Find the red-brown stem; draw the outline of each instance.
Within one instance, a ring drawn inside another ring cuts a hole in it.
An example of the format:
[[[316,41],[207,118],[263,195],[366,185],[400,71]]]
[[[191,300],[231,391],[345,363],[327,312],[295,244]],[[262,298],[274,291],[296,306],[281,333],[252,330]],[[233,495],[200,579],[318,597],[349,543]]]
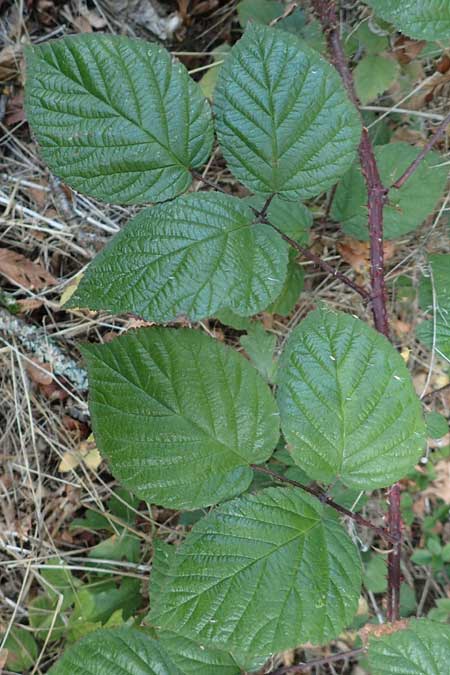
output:
[[[404,184],[416,170],[424,158],[432,149],[435,145],[445,134],[447,128],[450,123],[450,112],[436,128],[432,136],[415,159],[400,177],[392,184],[391,188],[397,189],[401,188]]]
[[[397,483],[390,488],[388,495],[389,504],[388,517],[388,529],[390,534],[396,541],[388,556],[388,582],[389,586],[388,591],[387,614],[387,618],[389,622],[397,621],[399,617],[400,597],[401,573],[400,563],[401,559],[401,548],[402,528],[400,504],[401,495],[400,492],[400,485]]]
[[[361,647],[349,651],[331,655],[330,656],[316,659],[301,664],[283,667],[269,673],[269,675],[285,675],[293,673],[302,673],[307,672],[316,667],[343,660],[348,660],[366,652],[366,647]]]
[[[389,338],[389,326],[387,312],[384,272],[383,227],[383,211],[388,191],[382,184],[368,130],[363,126],[359,149],[359,157],[368,192],[368,219],[370,242],[372,305],[375,328]],[[359,103],[355,90],[352,75],[346,60],[339,34],[339,24],[334,2],[330,0],[312,0],[312,4],[322,26],[334,64],[342,79],[350,99],[359,112]],[[388,557],[388,615],[390,622],[399,619],[401,531],[401,515],[399,506],[400,489],[398,484],[390,488],[389,497],[388,528],[391,535],[396,541]]]
[[[355,282],[344,274],[335,269],[335,268],[310,250],[288,236],[281,230],[270,222],[267,218],[261,217],[261,213],[258,214],[260,221],[269,225],[278,232],[281,237],[292,247],[300,253],[306,258],[313,262],[319,267],[329,274],[343,282],[346,285],[356,292],[365,300],[371,300],[371,294],[363,287]]]
[[[318,488],[306,485],[277,473],[263,466],[252,464],[251,467],[256,471],[270,476],[275,480],[297,487],[319,499],[322,503],[326,504],[343,515],[353,520],[360,525],[369,528],[375,532],[380,536],[394,545],[397,540],[389,532],[386,528],[378,527],[358,514],[347,509],[334,501],[324,492]]]

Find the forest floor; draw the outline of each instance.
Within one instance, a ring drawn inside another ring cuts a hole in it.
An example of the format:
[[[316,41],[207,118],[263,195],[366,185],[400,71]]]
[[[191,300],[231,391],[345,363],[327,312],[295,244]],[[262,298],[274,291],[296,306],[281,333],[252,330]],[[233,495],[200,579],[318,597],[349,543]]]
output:
[[[106,591],[114,588],[119,596],[124,578],[133,580],[133,612],[145,614],[148,603],[147,587],[154,533],[170,542],[180,540],[190,524],[188,517],[136,501],[121,491],[96,449],[89,423],[86,376],[78,345],[86,341],[105,341],[142,323],[135,317],[61,308],[85,267],[138,209],[107,205],[73,192],[52,175],[41,160],[27,124],[23,106],[25,73],[23,46],[79,32],[114,32],[157,40],[148,27],[150,2],[135,0],[131,17],[121,0],[71,0],[67,2],[47,0],[0,0],[0,547],[0,633],[5,638],[0,654],[0,672],[46,673],[65,645],[97,624],[120,622],[127,605],[122,595],[100,618],[83,607],[68,610],[61,620],[54,592],[66,584],[90,591],[99,576]],[[389,290],[389,309],[394,343],[408,364],[417,390],[429,409],[450,417],[450,391],[427,399],[427,394],[450,383],[448,362],[415,340],[415,327],[424,317],[416,294],[422,274],[427,274],[429,253],[450,253],[448,194],[431,219],[416,231],[386,244],[386,274]],[[398,80],[368,108],[372,124],[393,141],[401,139],[420,147],[450,108],[450,52],[441,47],[425,55],[418,41],[391,38],[389,53],[412,76]],[[447,453],[450,436],[432,440],[425,460],[402,483],[406,550],[424,549],[430,536],[438,536],[443,546],[450,541],[450,461]],[[162,41],[199,80],[213,63],[213,50],[224,43],[233,44],[241,35],[235,1],[161,2],[166,11],[178,13],[168,28],[178,26],[169,40]],[[265,329],[276,336],[279,351],[292,328],[313,308],[323,302],[372,322],[368,307],[345,285],[302,259],[306,274],[305,287],[289,316],[263,315]],[[322,198],[307,202],[316,217],[309,242],[316,253],[367,288],[369,281],[369,245],[343,236],[338,224],[328,221],[326,201]],[[413,563],[407,556],[404,561],[404,615],[425,616],[439,599],[450,600],[450,580],[440,567]],[[361,533],[368,577],[360,609],[362,619],[384,620],[384,559],[367,533]],[[235,195],[240,193],[217,150],[205,170],[205,175]],[[240,349],[239,333],[210,318],[197,327]],[[383,520],[385,497],[380,490],[363,504],[362,513]],[[316,673],[366,673],[365,666],[351,663],[316,668]],[[357,4],[342,18],[352,28],[367,20],[367,9]],[[356,625],[330,648],[349,650],[355,645]],[[296,655],[292,652],[275,656],[271,667],[291,664]],[[298,653],[302,659],[322,656],[325,650],[305,648]],[[448,136],[439,146],[443,162],[448,162]],[[63,559],[71,575],[69,580],[60,577],[59,561]],[[74,610],[82,618],[80,630],[69,617]],[[191,189],[204,190],[205,185],[197,180]],[[129,543],[133,553],[121,555]]]

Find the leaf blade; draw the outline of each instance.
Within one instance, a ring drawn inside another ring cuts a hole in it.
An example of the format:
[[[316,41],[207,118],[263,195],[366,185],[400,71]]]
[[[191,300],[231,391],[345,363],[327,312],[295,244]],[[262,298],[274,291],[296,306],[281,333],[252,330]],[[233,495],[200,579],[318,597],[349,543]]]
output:
[[[76,189],[105,201],[128,204],[169,199],[186,190],[191,182],[190,168],[200,166],[208,157],[212,148],[213,134],[210,110],[196,83],[190,78],[184,66],[173,61],[169,53],[155,44],[120,36],[83,34],[79,36],[71,36],[28,49],[27,66],[26,110],[28,119],[39,143],[43,158],[57,175]]]
[[[429,675],[442,675],[448,668],[448,656],[450,652],[450,626],[433,621],[421,619],[419,620],[410,620],[407,628],[379,638],[372,637],[369,643],[369,661],[373,675],[421,675],[425,673]]]
[[[255,24],[247,28],[242,39],[234,46],[220,73],[215,95],[216,130],[224,156],[233,174],[253,192],[268,195],[275,192],[291,199],[313,196],[327,189],[344,173],[354,158],[361,131],[360,122],[346,95],[337,73],[313,50],[288,33]]]
[[[177,553],[177,559],[164,590],[154,606],[153,620],[162,627],[225,649],[241,651],[250,655],[271,653],[292,647],[304,641],[322,642],[338,632],[354,614],[359,594],[360,566],[356,550],[330,509],[296,488],[268,488],[255,495],[247,495],[221,506],[196,524]]]
[[[90,383],[90,405],[94,431],[99,448],[109,461],[112,471],[126,487],[142,498],[168,507],[193,509],[212,504],[243,492],[251,482],[252,474],[249,464],[263,462],[270,456],[279,436],[279,419],[275,402],[268,387],[246,359],[231,349],[199,332],[187,329],[148,328],[124,335],[108,344],[84,346],[83,352],[88,364]]]
[[[194,321],[214,314],[217,310],[229,308],[242,316],[248,316],[264,309],[281,292],[287,271],[288,256],[287,245],[269,225],[254,224],[254,215],[244,201],[230,196],[207,193],[192,193],[166,204],[143,210],[115,237],[91,264],[68,304],[69,307],[87,306],[91,309],[107,309],[113,312],[132,312],[145,319],[162,323],[171,321],[184,314]]]
[[[420,405],[403,359],[384,337],[355,317],[343,313],[316,309],[292,332],[278,369],[278,402],[280,410],[282,430],[289,445],[294,461],[314,479],[330,483],[338,476],[347,486],[362,489],[370,489],[391,484],[403,476],[417,461],[425,444],[425,428]]]

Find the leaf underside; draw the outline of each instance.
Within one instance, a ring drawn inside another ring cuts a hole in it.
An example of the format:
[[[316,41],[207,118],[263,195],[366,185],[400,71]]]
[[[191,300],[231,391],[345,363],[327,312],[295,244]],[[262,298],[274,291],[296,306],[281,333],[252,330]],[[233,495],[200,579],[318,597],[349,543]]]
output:
[[[312,478],[328,483],[339,477],[347,486],[365,490],[390,485],[404,475],[418,460],[425,443],[425,428],[420,405],[403,359],[384,336],[351,315],[325,310],[318,310],[311,313],[291,334],[278,369],[278,401],[281,418],[281,425],[294,461]]]
[[[417,338],[430,349],[434,348],[438,356],[450,361],[450,254],[435,254],[428,256],[431,276],[427,277],[422,277],[419,289],[419,299],[421,308],[433,315],[432,319],[426,320],[418,325],[416,331]]]
[[[360,137],[361,127],[358,117],[346,94],[338,74],[319,54],[298,40],[295,36],[260,25],[250,24],[241,39],[233,48],[219,75],[214,102],[218,138],[224,156],[233,174],[253,192],[266,195],[275,192],[291,199],[314,196],[330,188],[352,163]]]
[[[256,371],[243,356],[202,333],[187,329],[178,330],[154,327],[130,332],[105,345],[84,345],[83,353],[87,361],[90,387],[90,408],[97,445],[108,460],[113,474],[129,489],[141,498],[170,508],[192,509],[216,503],[245,491],[253,478],[249,464],[264,462],[271,455],[279,436],[279,418],[275,402],[268,387]]]
[[[268,654],[295,646],[306,641],[322,644],[338,634],[351,619],[356,608],[360,586],[360,565],[356,549],[331,510],[296,488],[268,488],[255,495],[248,495],[222,505],[197,523],[177,552],[165,584],[154,603],[151,617],[160,630],[171,630],[206,644],[231,651],[236,650],[252,655]]]
[[[113,312],[131,312],[149,321],[168,322],[184,315],[195,320],[211,316],[220,309],[229,308],[241,316],[250,316],[266,308],[281,293],[287,272],[288,247],[275,230],[268,225],[254,223],[255,216],[244,200],[214,193],[200,193],[186,195],[166,204],[144,209],[109,244],[90,265],[78,288],[69,301],[68,306],[86,306],[92,309],[107,309]]]
[[[450,626],[429,620],[410,620],[407,629],[398,631],[380,638],[372,638],[369,643],[369,659],[372,675],[442,675],[448,672],[450,651]]]
[[[190,168],[201,166],[209,158],[213,140],[213,127],[209,105],[183,65],[172,58],[168,51],[153,43],[121,36],[85,34],[51,41],[27,51],[26,111],[29,122],[40,146],[42,157],[55,174],[77,190],[108,202],[119,203],[136,203],[167,200],[186,190],[191,182]]]

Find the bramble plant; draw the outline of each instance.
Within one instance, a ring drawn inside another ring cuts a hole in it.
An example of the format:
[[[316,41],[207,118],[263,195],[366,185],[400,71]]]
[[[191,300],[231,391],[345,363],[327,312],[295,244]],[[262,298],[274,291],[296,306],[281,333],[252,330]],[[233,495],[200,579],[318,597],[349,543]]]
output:
[[[338,516],[373,529],[388,552],[387,616],[390,623],[399,620],[401,528],[399,480],[414,467],[423,452],[426,435],[422,409],[403,358],[390,342],[383,268],[383,216],[388,239],[416,229],[433,210],[446,188],[446,171],[431,149],[446,130],[447,118],[421,152],[405,143],[380,146],[375,153],[359,113],[357,95],[340,40],[334,2],[318,0],[312,3],[334,65],[282,26],[249,21],[243,36],[226,55],[215,84],[213,108],[182,65],[162,47],[137,39],[95,34],[63,38],[27,50],[27,116],[43,157],[53,172],[77,190],[107,202],[126,204],[154,203],[140,211],[91,263],[66,307],[126,312],[158,324],[217,317],[225,324],[249,327],[242,343],[253,362],[199,330],[173,327],[148,327],[129,332],[107,344],[82,346],[89,373],[91,417],[96,441],[114,476],[138,498],[172,509],[189,510],[210,508],[178,547],[156,540],[150,584],[151,610],[143,626],[132,620],[120,627],[97,630],[70,647],[51,671],[55,675],[88,673],[232,675],[260,668],[272,654],[305,643],[325,645],[351,624],[360,598],[361,564],[358,549]],[[278,364],[273,359],[275,343],[260,324],[248,319],[264,310],[288,314],[301,290],[304,276],[295,259],[299,252],[352,288],[373,311],[375,329],[352,315],[322,307],[311,312],[291,333]],[[442,674],[448,670],[450,627],[422,618],[370,638],[368,650],[372,675]],[[370,242],[372,270],[370,291],[334,269],[306,246],[312,215],[303,202],[337,186],[330,215],[351,235]],[[381,18],[416,38],[449,38],[450,14],[447,4],[433,0],[409,2],[372,0],[368,3]],[[377,526],[333,499],[332,486],[357,492],[390,487],[386,528]],[[210,184],[200,171],[210,156],[215,135],[230,172],[250,193],[239,199],[214,186],[211,192],[187,192],[194,178]],[[280,433],[304,482],[275,471],[274,452],[280,453]],[[448,256],[432,256],[431,265],[445,279],[436,291],[450,308]],[[421,305],[431,307],[429,279],[424,278]],[[442,349],[448,348],[448,323],[442,318]],[[259,488],[254,477],[271,479],[271,486]],[[430,328],[422,323],[422,340],[430,339]],[[346,655],[364,654],[365,644]],[[294,665],[276,673],[301,671]]]

